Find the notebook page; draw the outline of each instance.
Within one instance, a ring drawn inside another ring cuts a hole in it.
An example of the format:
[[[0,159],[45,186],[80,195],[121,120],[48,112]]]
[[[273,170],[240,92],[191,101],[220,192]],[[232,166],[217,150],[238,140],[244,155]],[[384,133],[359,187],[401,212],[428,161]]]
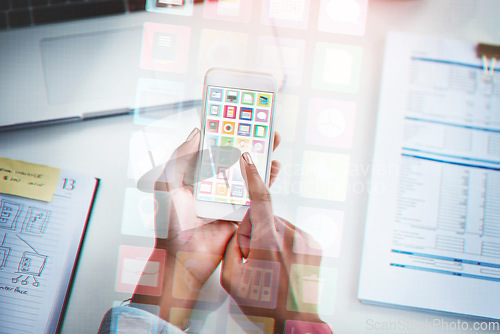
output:
[[[45,202],[8,195],[0,194],[0,313],[1,333],[55,333],[76,256],[85,227],[88,214],[92,202],[97,180],[86,175],[62,170],[60,176],[59,183],[52,202]]]

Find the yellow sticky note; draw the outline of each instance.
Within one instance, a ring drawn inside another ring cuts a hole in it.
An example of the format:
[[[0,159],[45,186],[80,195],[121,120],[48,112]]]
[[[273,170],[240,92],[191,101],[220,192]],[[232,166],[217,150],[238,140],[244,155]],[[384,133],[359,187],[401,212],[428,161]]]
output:
[[[34,199],[48,202],[52,201],[55,192],[59,181],[60,169],[21,161],[4,158],[0,158],[0,193],[9,194]]]

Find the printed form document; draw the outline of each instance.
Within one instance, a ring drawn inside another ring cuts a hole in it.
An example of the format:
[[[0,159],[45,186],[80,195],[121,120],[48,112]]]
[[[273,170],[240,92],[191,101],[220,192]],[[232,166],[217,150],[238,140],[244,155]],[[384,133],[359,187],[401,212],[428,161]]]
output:
[[[85,229],[98,181],[97,179],[78,173],[61,170],[55,181],[55,191],[51,195],[51,201],[38,200],[9,194],[0,193],[0,333],[56,333],[61,313]],[[37,176],[34,172],[24,173],[23,169],[30,165],[16,161],[18,169],[2,166],[6,159],[0,158],[0,173],[4,173],[0,180],[0,191],[5,192],[7,188],[6,182],[17,182],[28,175]],[[34,181],[28,181],[35,188]],[[43,181],[35,181],[46,186]]]
[[[500,319],[500,78],[498,67],[494,75],[485,75],[481,59],[476,56],[476,44],[472,43],[398,33],[390,33],[387,40],[371,182],[372,186],[368,209],[358,298],[363,301]]]

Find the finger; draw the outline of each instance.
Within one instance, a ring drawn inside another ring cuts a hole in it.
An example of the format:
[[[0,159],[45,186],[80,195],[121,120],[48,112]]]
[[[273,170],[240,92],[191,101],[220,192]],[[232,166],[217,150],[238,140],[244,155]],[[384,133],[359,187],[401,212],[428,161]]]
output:
[[[233,276],[236,273],[241,272],[241,268],[243,256],[239,244],[239,238],[237,233],[235,233],[232,238],[227,245],[222,266],[221,279],[221,284],[227,292],[230,292],[232,284]]]
[[[183,187],[185,174],[191,169],[192,169],[196,161],[200,140],[200,129],[195,128],[188,137],[186,141],[176,149],[167,163],[162,173],[157,181],[160,185],[157,186],[158,189],[162,183],[166,183],[169,191]]]
[[[252,232],[251,234],[252,242],[257,241],[269,232],[275,232],[274,220],[270,194],[255,165],[249,153],[245,152],[239,160],[245,175],[245,180],[251,201],[250,212],[250,218],[252,225]]]
[[[279,132],[275,131],[274,134],[273,147],[273,151],[275,151],[280,144],[281,142],[281,134],[280,136]]]
[[[275,160],[273,160],[271,164],[270,177],[269,182],[269,186],[270,188],[278,176],[281,168],[281,164],[279,161]]]
[[[247,213],[244,217],[242,221],[240,222],[237,233],[238,235],[238,240],[241,253],[244,258],[248,257],[250,251],[250,247],[252,227],[252,226],[249,213],[247,210]]]

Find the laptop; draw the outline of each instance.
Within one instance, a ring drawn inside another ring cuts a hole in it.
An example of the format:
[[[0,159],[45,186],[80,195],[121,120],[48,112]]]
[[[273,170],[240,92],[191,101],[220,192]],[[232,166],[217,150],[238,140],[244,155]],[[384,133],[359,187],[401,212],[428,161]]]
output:
[[[232,8],[220,7],[226,2],[187,0],[0,0],[0,131],[32,126],[114,115],[122,115],[147,110],[160,111],[159,115],[166,110],[178,111],[191,106],[201,104],[203,76],[207,68],[219,66],[248,70],[261,70],[261,66],[253,61],[257,57],[238,53],[238,37],[234,38],[231,23],[219,24],[219,30],[207,29],[204,20],[212,5],[222,17],[244,13],[246,2],[237,2],[242,6]],[[273,25],[259,25],[259,29],[252,29],[249,35],[254,34],[273,36]],[[284,74],[278,61],[275,70],[278,80],[284,80]],[[203,52],[196,48],[206,48]]]
[[[159,75],[153,71],[142,70],[140,65],[142,53],[143,33],[146,22],[166,22],[185,25],[189,23],[181,16],[156,14],[145,11],[146,0],[0,0],[0,130],[12,129],[43,124],[130,113],[139,106],[136,102],[138,82],[148,78],[158,79]],[[189,91],[180,93],[176,91],[160,101],[156,100],[151,103],[172,104],[195,99],[195,92]],[[176,1],[179,10],[193,3]],[[167,0],[157,2],[166,6]]]

